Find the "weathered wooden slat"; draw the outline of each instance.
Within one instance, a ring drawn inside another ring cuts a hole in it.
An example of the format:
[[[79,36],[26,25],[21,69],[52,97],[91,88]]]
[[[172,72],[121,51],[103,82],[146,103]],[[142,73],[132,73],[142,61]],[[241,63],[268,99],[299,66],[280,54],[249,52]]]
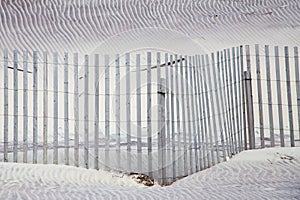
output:
[[[99,170],[99,54],[96,54],[94,58],[95,60],[95,68],[94,70],[95,74],[95,78],[94,82],[95,86],[95,113],[94,132],[94,169]]]
[[[68,58],[68,54],[66,53],[64,53],[64,142],[65,148],[64,146],[65,154],[64,160],[65,165],[69,165],[69,96],[68,98],[69,93],[68,89],[69,85],[68,80]]]
[[[74,117],[75,121],[74,122],[74,164],[77,168],[79,165],[79,100],[78,81],[78,53],[74,53],[73,57],[74,67],[74,108]]]
[[[8,162],[8,52],[6,48],[4,51],[4,162]]]
[[[136,110],[137,114],[137,169],[139,173],[142,169],[142,138],[141,115],[141,77],[140,68],[141,70],[140,63],[140,54],[137,54],[136,57],[136,67],[137,77],[136,81],[137,95],[137,106]]]
[[[288,102],[288,106],[289,122],[290,137],[290,141],[291,147],[294,147],[295,145],[294,132],[293,115],[292,100],[290,76],[290,72],[289,55],[289,50],[287,46],[284,47],[285,57],[285,61],[286,77],[287,95]]]
[[[198,144],[197,147],[199,151],[199,163],[200,169],[204,169],[209,167],[210,163],[210,157],[208,145],[208,133],[206,123],[205,110],[206,112],[205,103],[205,95],[203,87],[203,78],[200,78],[200,56],[194,56],[193,59],[194,81],[194,86],[195,90],[194,90],[196,110],[196,115],[195,122],[193,122],[197,124],[197,133],[198,141],[197,139]]]
[[[170,69],[170,75],[171,89],[170,93],[171,92],[171,127],[172,135],[171,133],[172,140],[171,138],[172,146],[172,180],[173,182],[176,178],[176,153],[175,136],[175,116],[174,111],[175,107],[174,100],[174,69],[172,64],[171,64]],[[172,63],[173,61],[173,57],[171,54],[170,58],[170,62]]]
[[[212,110],[211,114],[212,130],[214,138],[214,145],[216,148],[216,162],[218,163],[220,162],[219,145],[218,138],[216,121],[215,114],[215,100],[214,96],[213,91],[217,91],[214,89],[213,88],[211,74],[211,68],[213,68],[215,67],[214,58],[212,60],[211,66],[210,64],[208,55],[205,56],[206,62],[206,66],[204,67],[208,70],[206,70],[208,79],[208,88],[211,92],[212,91],[210,96],[211,112]]]
[[[54,116],[53,129],[54,133],[53,134],[53,164],[58,164],[58,55],[56,51],[53,55],[53,88],[54,94],[53,92],[54,97],[53,102],[53,110]]]
[[[116,118],[116,122],[115,126],[116,132],[116,161],[117,165],[116,167],[119,172],[121,168],[121,164],[120,147],[120,108],[120,67],[119,54],[117,54],[115,58],[115,65],[116,73],[115,78],[116,96],[115,100]]]
[[[44,52],[43,55],[43,78],[43,164],[47,164],[48,162],[47,158],[48,154],[48,56],[47,52]],[[25,72],[25,67],[24,69],[24,74]],[[26,71],[27,73],[27,68]]]
[[[265,138],[264,133],[264,129],[263,112],[263,108],[262,95],[261,78],[260,60],[259,49],[259,45],[257,44],[255,45],[255,49],[256,67],[257,85],[258,98],[259,110],[259,116],[260,132],[261,148],[264,148],[265,146],[264,140]]]
[[[110,151],[110,128],[110,98],[109,94],[110,90],[110,82],[109,77],[110,73],[109,68],[110,68],[109,63],[109,56],[107,55],[105,55],[105,95],[105,168],[106,170],[110,170],[109,164],[110,162],[110,157],[109,159]]]
[[[272,98],[271,78],[270,65],[269,47],[269,46],[270,45],[265,45],[265,58],[266,68],[267,84],[268,102],[268,113],[269,117],[270,135],[270,139],[271,147],[274,147],[275,145],[274,130],[273,115]]]
[[[13,81],[14,93],[14,128],[13,147],[13,162],[17,162],[18,160],[18,54],[17,50],[14,50],[13,55],[13,71],[14,77]]]
[[[24,115],[23,120],[23,163],[27,163],[27,159],[28,143],[28,72],[27,74],[28,68],[28,53],[29,52],[25,51],[23,53],[23,117]]]
[[[283,120],[282,102],[281,90],[281,86],[280,69],[279,54],[279,50],[278,46],[275,46],[275,61],[276,73],[277,91],[278,110],[279,123],[280,135],[280,139],[281,147],[283,147],[285,146],[284,137]]]
[[[37,81],[38,73],[38,55],[36,51],[34,51],[33,54],[33,163],[36,164],[37,162],[37,157],[38,139],[38,123],[37,119],[38,105],[38,79]]]
[[[189,97],[191,100],[191,119],[189,119],[191,125],[192,124],[193,125],[192,134],[191,134],[193,138],[193,145],[195,146],[191,146],[191,150],[193,147],[194,153],[194,165],[196,173],[198,171],[199,171],[200,166],[199,165],[199,161],[204,158],[203,157],[199,152],[199,156],[198,154],[197,141],[197,133],[201,134],[197,131],[197,125],[199,126],[200,121],[197,120],[201,120],[197,117],[196,119],[196,114],[200,115],[199,114],[195,108],[195,104],[196,106],[198,105],[197,103],[196,92],[193,91],[197,91],[195,83],[196,83],[195,78],[194,68],[195,66],[195,61],[194,57],[189,56],[189,80],[190,88]],[[199,143],[199,146],[202,147],[202,144]],[[193,76],[194,78],[194,83],[193,81]],[[190,115],[187,116],[190,117]]]
[[[152,99],[151,98],[152,94],[151,93],[151,52],[147,52],[147,135],[148,153],[148,168],[149,176],[152,177],[152,122],[151,103]]]
[[[184,176],[188,175],[187,160],[187,154],[186,131],[186,118],[185,113],[186,109],[185,98],[185,90],[184,69],[182,68],[186,68],[186,61],[184,67],[183,65],[183,58],[184,57],[180,56],[181,63],[180,64],[180,69],[181,87],[181,104],[182,112],[181,114],[182,118],[183,136],[183,174]]]
[[[84,57],[84,167],[88,169],[89,167],[89,112],[88,107],[89,103],[88,101],[89,91],[89,84],[88,86],[89,80],[89,57],[90,56],[86,55]]]
[[[238,108],[237,116],[238,122],[237,126],[238,126],[239,145],[239,151],[240,153],[243,149],[243,147],[242,140],[243,142],[242,131],[242,123],[243,125],[242,118],[242,105],[243,107],[242,100],[242,75],[240,61],[240,56],[239,47],[236,47],[236,55],[237,69],[236,73],[237,79],[238,93],[237,97],[238,96],[237,106]]]
[[[241,74],[243,82],[242,91],[242,118],[243,124],[242,129],[244,142],[244,146],[243,150],[247,150],[247,133],[246,116],[246,110],[245,95],[245,91],[244,68],[244,61],[243,46],[240,46],[240,58],[241,70]]]
[[[206,109],[206,117],[208,129],[207,129],[209,133],[209,146],[211,157],[211,162],[209,162],[209,166],[211,166],[215,165],[216,161],[215,163],[214,145],[213,136],[213,132],[211,124],[210,108],[211,110],[210,104],[209,93],[209,89],[207,84],[206,71],[207,71],[206,67],[207,63],[205,61],[205,56],[203,55],[201,55],[202,67],[201,65],[202,71],[202,81],[204,88],[205,97]],[[200,72],[200,69],[199,70]]]
[[[298,123],[299,139],[300,137],[300,83],[299,78],[300,80],[299,75],[300,77],[299,70],[299,58],[298,47],[294,47],[294,55],[295,71],[296,87],[297,100],[298,116]]]
[[[131,106],[130,95],[131,91],[130,72],[130,66],[131,68],[130,61],[130,54],[128,53],[127,52],[125,56],[126,58],[126,80],[126,121],[127,147],[127,171],[130,172],[131,170]]]
[[[222,91],[220,73],[219,73],[216,72],[216,68],[214,55],[212,52],[211,56],[212,62],[213,77],[214,83],[216,90],[216,99],[218,118],[220,133],[220,135],[222,147],[223,157],[223,161],[226,161],[226,154],[224,140],[224,129],[222,124],[223,119],[221,113],[221,109],[220,109],[221,107],[223,112],[223,107],[222,105],[223,99],[221,91]],[[217,71],[219,72],[221,63],[220,62],[220,53],[218,50],[217,55]]]

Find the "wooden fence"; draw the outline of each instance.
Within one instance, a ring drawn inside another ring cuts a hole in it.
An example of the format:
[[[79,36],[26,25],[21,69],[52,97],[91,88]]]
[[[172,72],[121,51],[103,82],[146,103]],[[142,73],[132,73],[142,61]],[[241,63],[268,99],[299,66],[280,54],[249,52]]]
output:
[[[210,167],[229,158],[243,150],[279,146],[299,146],[300,104],[299,63],[298,48],[294,47],[292,53],[287,46],[282,50],[277,46],[273,47],[256,45],[235,47],[205,55],[183,56],[149,52],[145,54],[132,55],[128,53],[114,56],[85,55],[81,61],[77,53],[70,56],[66,53],[61,57],[56,53],[23,52],[15,51],[11,54],[4,50],[0,71],[4,81],[0,83],[1,93],[0,125],[4,128],[0,132],[0,152],[3,156],[0,160],[5,162],[46,163],[71,165],[89,168],[110,170],[128,173],[144,173],[164,185],[169,184],[177,179]]]

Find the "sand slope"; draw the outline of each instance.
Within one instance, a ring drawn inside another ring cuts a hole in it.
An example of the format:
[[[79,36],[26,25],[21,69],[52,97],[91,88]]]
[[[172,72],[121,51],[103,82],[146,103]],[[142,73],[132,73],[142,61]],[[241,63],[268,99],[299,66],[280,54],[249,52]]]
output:
[[[209,169],[197,173],[176,182],[172,185],[167,187],[154,186],[149,188],[135,183],[133,179],[125,175],[115,174],[105,172],[64,166],[3,163],[0,164],[0,199],[94,199],[266,199],[296,199],[300,198],[300,148],[274,148],[242,152],[231,160],[227,162],[219,164]]]

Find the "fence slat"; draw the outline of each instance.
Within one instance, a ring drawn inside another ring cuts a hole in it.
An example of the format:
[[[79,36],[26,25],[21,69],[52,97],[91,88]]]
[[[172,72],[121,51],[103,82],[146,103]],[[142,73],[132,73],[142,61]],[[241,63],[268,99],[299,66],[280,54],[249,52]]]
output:
[[[37,119],[38,105],[38,79],[37,81],[38,73],[38,56],[36,51],[34,51],[33,54],[33,163],[36,164],[37,162],[37,157],[38,139],[38,123]]]
[[[297,100],[298,116],[298,123],[299,139],[300,137],[300,86],[299,75],[300,77],[299,72],[299,60],[298,47],[294,47],[294,55],[295,71],[296,87]]]
[[[95,86],[95,113],[94,132],[94,169],[99,170],[99,54],[96,54],[94,60],[95,58],[95,78],[94,82]]]
[[[151,112],[151,73],[151,52],[147,52],[147,135],[148,153],[148,168],[149,176],[152,177],[152,135]]]
[[[170,72],[171,92],[170,90],[171,94],[171,123],[172,121],[171,125],[172,135],[171,134],[172,140],[171,139],[172,144],[172,180],[173,182],[176,178],[176,154],[175,137],[175,123],[174,106],[175,108],[174,101],[174,69],[172,64],[173,60],[173,55],[171,55],[170,58],[170,64],[171,62],[170,71]]]
[[[263,112],[262,92],[261,81],[261,76],[260,63],[259,50],[259,46],[257,43],[255,46],[255,50],[256,66],[257,84],[258,99],[259,109],[259,118],[260,130],[261,148],[264,148],[265,146],[265,145],[264,138],[265,140],[264,131]]]
[[[121,160],[120,153],[120,116],[120,67],[119,58],[119,54],[117,54],[116,57],[115,61],[116,69],[116,84],[116,97],[115,101],[116,111],[116,148],[116,159],[117,167],[116,165],[118,172],[121,168],[120,167]]]
[[[65,165],[69,165],[69,108],[68,89],[68,54],[66,53],[64,53],[64,138],[65,152]]]
[[[201,84],[203,80],[204,79],[200,79],[200,58],[196,56],[193,56],[193,60],[194,86],[195,90],[194,91],[196,110],[196,115],[195,122],[193,123],[197,123],[197,129],[198,145],[196,141],[196,146],[199,150],[198,159],[199,157],[199,163],[200,169],[203,169],[209,167],[210,159],[207,141],[208,141],[207,129],[206,125],[205,114],[205,109],[203,84]],[[201,147],[203,148],[201,151]],[[199,92],[202,91],[202,93]]]
[[[214,91],[212,84],[211,72],[210,69],[213,68],[214,68],[214,58],[212,61],[211,66],[209,61],[209,57],[210,56],[206,55],[206,61],[207,67],[206,65],[207,70],[208,82],[208,87],[212,92],[210,96],[211,97],[210,101],[211,105],[211,112],[212,130],[213,134],[214,132],[214,137],[216,149],[216,159],[217,163],[220,163],[219,146],[217,131],[217,127],[215,118],[214,120],[215,114],[215,103],[213,91]]]
[[[237,106],[238,110],[237,114],[238,124],[239,144],[239,151],[240,153],[243,149],[243,147],[242,140],[243,140],[242,135],[242,100],[242,86],[241,88],[242,83],[242,79],[241,75],[242,75],[240,63],[240,56],[239,47],[236,47],[236,52],[237,72],[237,76],[238,94],[237,92],[238,96]]]
[[[201,55],[202,67],[201,65],[202,70],[202,74],[199,75],[202,75],[202,82],[204,86],[205,99],[206,105],[206,117],[208,129],[207,129],[209,133],[209,145],[211,156],[211,163],[209,163],[209,166],[211,166],[215,165],[215,158],[213,144],[213,137],[212,132],[213,132],[211,124],[210,108],[209,101],[210,103],[209,94],[209,90],[208,86],[206,82],[207,81],[206,74],[206,67],[207,63],[205,61],[205,56],[203,55]],[[200,68],[200,65],[199,66]],[[199,70],[200,72],[200,69]]]
[[[109,153],[110,137],[110,115],[109,110],[110,104],[109,99],[110,101],[109,94],[110,87],[109,74],[109,56],[107,55],[105,55],[105,165],[106,170],[110,170],[109,165],[110,159],[109,161],[109,157],[110,151]]]
[[[275,146],[274,131],[273,114],[272,101],[272,95],[271,80],[270,63],[269,49],[269,45],[265,45],[265,58],[266,66],[267,84],[268,102],[268,113],[269,117],[270,131],[270,137],[271,147],[273,147]]]
[[[126,53],[126,121],[127,125],[126,129],[127,135],[127,171],[130,172],[131,170],[131,104],[130,97],[131,89],[130,84],[131,86],[130,77],[130,54],[128,53]]]
[[[4,51],[4,162],[8,162],[8,53],[6,49]]]
[[[23,55],[23,95],[23,135],[23,163],[27,163],[27,159],[28,143],[28,72],[28,52],[24,50]]]
[[[88,100],[89,84],[88,86],[89,80],[89,57],[90,56],[86,55],[84,57],[84,167],[88,169],[89,167],[89,115],[88,104],[89,104]]]
[[[78,53],[74,53],[73,57],[74,67],[74,108],[74,120],[75,118],[74,125],[74,164],[77,168],[79,165],[79,103],[78,80]]]
[[[136,57],[136,67],[137,77],[136,81],[137,95],[137,133],[137,169],[139,173],[142,169],[142,144],[141,136],[142,138],[141,131],[142,133],[141,120],[141,87],[140,66],[140,54],[137,54]]]
[[[289,57],[289,50],[287,46],[284,47],[285,55],[285,59],[286,75],[286,79],[287,93],[288,105],[289,121],[290,137],[290,141],[291,147],[293,147],[295,146],[294,135],[293,115],[292,101],[291,92],[290,72]]]
[[[218,120],[219,124],[221,141],[222,147],[223,157],[223,161],[226,161],[226,154],[224,141],[223,130],[224,130],[222,124],[221,111],[220,109],[222,105],[223,100],[221,94],[219,96],[219,91],[221,92],[222,90],[222,88],[217,89],[220,85],[221,87],[221,81],[220,76],[217,79],[217,74],[219,75],[221,74],[217,73],[216,72],[216,67],[214,58],[214,54],[212,52],[211,56],[212,62],[213,77],[214,83],[216,90],[216,102],[217,106]],[[217,71],[220,71],[220,53],[218,50],[217,55]],[[222,109],[223,111],[223,108]]]
[[[224,126],[225,138],[226,144],[227,156],[231,157],[230,146],[228,140],[229,137],[227,136],[229,135],[228,124],[228,122],[229,124],[227,115],[228,109],[227,111],[226,96],[226,87],[225,80],[224,65],[224,60],[223,51],[221,51],[221,66],[220,64],[221,69],[219,69],[220,75],[219,73],[220,78],[220,82],[222,78],[222,80],[223,86],[221,90],[221,95],[222,109],[224,112]]]
[[[196,128],[196,123],[199,127],[200,120],[198,123],[199,118],[197,117],[196,119],[195,115],[195,111],[199,116],[199,114],[196,109],[196,112],[195,110],[195,105],[197,105],[196,98],[196,93],[193,91],[196,91],[196,85],[194,84],[195,82],[196,84],[194,73],[194,58],[190,56],[189,57],[189,74],[190,90],[189,94],[191,99],[191,110],[192,116],[191,114],[191,119],[189,119],[190,123],[189,129],[192,123],[193,127],[192,131],[194,133],[190,135],[194,136],[193,137],[193,143],[194,147],[190,146],[192,147],[189,148],[194,149],[194,155],[195,153],[194,162],[195,169],[196,173],[198,170],[199,172],[199,161],[204,158],[200,156],[202,155],[200,154],[198,156],[197,147],[197,133],[199,133]],[[191,77],[194,77],[194,83],[193,83],[193,78]],[[200,165],[200,167],[202,170],[203,168]],[[190,118],[190,115],[187,116]],[[200,144],[199,144],[199,145],[203,146]]]
[[[54,107],[53,105],[54,113],[54,119],[53,128],[54,132],[53,137],[53,164],[58,164],[58,55],[56,51],[53,56],[53,81],[54,99]]]
[[[192,95],[189,90],[189,87],[192,88],[191,80],[189,77],[190,74],[191,76],[191,72],[189,75],[189,70],[191,67],[191,58],[189,55],[189,60],[187,60],[187,56],[185,56],[185,61],[186,61],[185,65],[185,69],[186,89],[185,87],[186,93],[186,102],[187,116],[188,134],[189,141],[188,142],[188,147],[189,155],[188,153],[189,161],[189,167],[187,168],[191,169],[188,171],[189,175],[193,173],[193,156],[192,137],[192,124],[190,112],[191,113],[194,111],[191,111],[190,99],[194,98],[190,95]],[[198,159],[197,154],[195,154],[195,160],[197,161]],[[196,161],[195,164],[196,166]]]
[[[185,85],[184,76],[184,69],[182,69],[187,67],[186,63],[186,59],[185,61],[184,59],[185,63],[183,67],[183,58],[184,57],[180,56],[181,64],[180,62],[181,86],[181,98],[182,118],[183,136],[183,148],[184,152],[183,159],[183,174],[185,177],[188,173],[187,162],[187,152],[186,135],[186,119],[185,112],[186,108],[185,99],[185,90],[184,83]]]
[[[279,58],[279,50],[278,46],[275,46],[275,61],[276,73],[277,91],[278,109],[279,120],[280,132],[280,139],[281,147],[284,147],[285,145],[284,138],[283,121],[282,104],[281,87],[280,69]]]
[[[18,160],[18,52],[15,50],[14,49],[13,56],[13,62],[14,68],[13,66],[14,81],[13,85],[14,89],[14,126],[13,151],[13,162],[17,162]]]
[[[234,119],[236,120],[235,123],[235,139],[236,153],[239,153],[240,151],[241,144],[240,135],[239,116],[239,112],[238,97],[238,87],[239,83],[237,80],[237,76],[238,60],[237,58],[238,54],[236,54],[235,49],[236,51],[235,47],[232,47],[232,65],[233,63],[232,70],[233,80],[232,84],[234,85],[234,107],[235,111],[233,111]]]
[[[245,89],[244,72],[244,59],[243,50],[243,46],[240,46],[240,57],[241,71],[241,75],[243,83],[242,90],[242,104],[243,110],[242,115],[243,126],[244,146],[243,150],[247,150],[247,134],[246,117],[246,111],[245,94]]]
[[[44,71],[43,78],[43,164],[47,164],[48,146],[48,59],[47,52],[44,52],[43,55],[43,67]]]

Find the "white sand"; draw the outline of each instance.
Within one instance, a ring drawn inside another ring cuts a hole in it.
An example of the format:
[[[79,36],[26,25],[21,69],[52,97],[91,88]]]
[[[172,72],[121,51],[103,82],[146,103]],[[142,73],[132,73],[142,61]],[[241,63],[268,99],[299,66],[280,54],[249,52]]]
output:
[[[0,199],[110,199],[240,199],[296,199],[300,198],[300,148],[274,148],[242,152],[231,160],[217,165],[209,169],[197,173],[176,182],[172,186],[162,187],[156,185],[148,188],[135,182],[132,178],[121,174],[114,174],[106,172],[65,166],[0,163]]]

